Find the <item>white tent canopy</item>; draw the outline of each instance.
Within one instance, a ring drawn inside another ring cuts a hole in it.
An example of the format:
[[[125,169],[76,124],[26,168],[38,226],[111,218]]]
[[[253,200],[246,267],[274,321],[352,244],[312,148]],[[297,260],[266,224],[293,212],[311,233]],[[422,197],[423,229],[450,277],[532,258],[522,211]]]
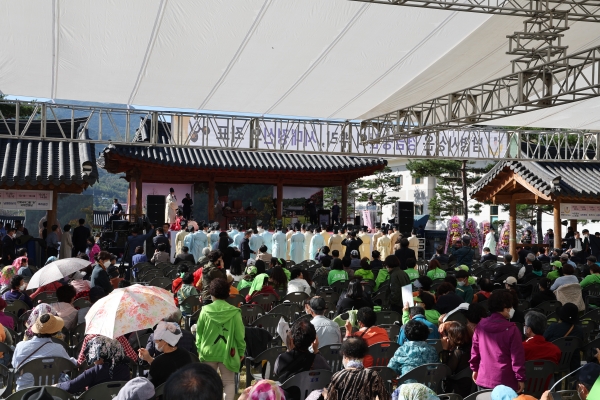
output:
[[[56,0],[41,2],[25,0],[0,2],[0,24],[3,28],[3,47],[0,53],[0,92],[10,95],[178,108],[336,119],[361,119],[378,115],[510,73],[510,59],[506,35],[522,29],[522,18],[423,9],[337,0],[247,0],[217,1],[130,0],[126,1]],[[540,111],[497,121],[492,124],[598,128],[600,121],[590,116],[589,107],[600,107],[600,100],[589,100],[578,105]],[[571,53],[600,44],[600,24],[578,22],[572,24],[564,39]]]

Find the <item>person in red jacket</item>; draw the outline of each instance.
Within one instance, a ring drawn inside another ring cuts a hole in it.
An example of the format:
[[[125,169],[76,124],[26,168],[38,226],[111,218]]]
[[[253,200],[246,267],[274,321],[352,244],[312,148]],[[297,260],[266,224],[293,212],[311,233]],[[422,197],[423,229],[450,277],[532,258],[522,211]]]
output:
[[[359,330],[352,334],[352,326],[349,319],[346,323],[346,334],[344,340],[353,337],[359,337],[366,341],[367,345],[370,346],[377,343],[390,341],[387,331],[383,328],[376,326],[377,315],[370,307],[363,307],[358,310],[357,315],[357,321],[359,326]],[[363,360],[363,364],[364,368],[370,368],[373,364],[373,357],[370,355],[366,355]]]
[[[536,360],[548,360],[558,365],[561,358],[561,351],[559,347],[545,339],[543,335],[546,328],[547,322],[546,316],[540,312],[530,311],[525,315],[524,333],[528,338],[523,342],[523,346],[525,353],[525,361]]]

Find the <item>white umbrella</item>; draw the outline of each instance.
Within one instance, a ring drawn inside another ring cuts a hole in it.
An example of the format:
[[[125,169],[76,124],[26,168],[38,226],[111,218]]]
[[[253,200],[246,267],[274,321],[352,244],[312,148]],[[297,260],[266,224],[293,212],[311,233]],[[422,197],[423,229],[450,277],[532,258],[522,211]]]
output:
[[[33,275],[28,284],[27,289],[35,289],[48,284],[59,280],[90,265],[89,261],[78,258],[67,258],[55,261],[43,267]]]

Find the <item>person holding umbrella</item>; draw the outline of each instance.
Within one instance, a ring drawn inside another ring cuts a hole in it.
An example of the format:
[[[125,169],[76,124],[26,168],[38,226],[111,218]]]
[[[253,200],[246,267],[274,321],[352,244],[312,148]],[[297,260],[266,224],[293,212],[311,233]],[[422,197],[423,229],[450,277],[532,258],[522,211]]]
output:
[[[92,288],[96,286],[102,287],[105,293],[108,294],[113,291],[113,287],[111,283],[110,278],[106,270],[111,264],[110,260],[111,258],[111,253],[104,251],[100,251],[98,254],[98,261],[94,268],[92,272],[90,285]]]

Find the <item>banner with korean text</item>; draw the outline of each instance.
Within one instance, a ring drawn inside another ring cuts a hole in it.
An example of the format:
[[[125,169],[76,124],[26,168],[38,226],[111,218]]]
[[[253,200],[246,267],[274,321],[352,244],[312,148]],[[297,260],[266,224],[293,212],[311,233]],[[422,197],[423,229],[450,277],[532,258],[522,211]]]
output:
[[[53,208],[52,199],[52,191],[34,190],[0,190],[0,209],[11,210],[50,210]]]
[[[600,204],[584,204],[564,203],[560,203],[560,217],[566,219],[581,219],[600,220]]]

